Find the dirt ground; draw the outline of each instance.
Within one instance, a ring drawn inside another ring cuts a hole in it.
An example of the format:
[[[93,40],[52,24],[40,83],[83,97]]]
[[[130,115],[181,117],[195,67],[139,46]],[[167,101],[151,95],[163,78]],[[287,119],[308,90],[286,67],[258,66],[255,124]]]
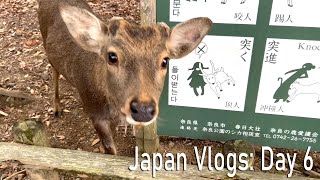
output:
[[[17,99],[7,102],[8,98],[0,95],[0,111],[7,113],[4,115],[0,115],[0,141],[9,142],[13,141],[12,130],[13,123],[29,118],[41,121],[45,124],[52,147],[70,149],[75,149],[94,152],[99,152],[99,143],[96,143],[98,138],[89,119],[84,113],[77,93],[62,77],[60,81],[60,94],[64,111],[62,118],[58,119],[53,118],[52,111],[52,104],[53,90],[51,80],[51,75],[50,66],[44,52],[36,12],[36,4],[35,0],[0,0],[0,87],[9,90],[18,90],[40,98],[33,103],[21,102]],[[93,8],[95,12],[105,19],[114,16],[120,16],[133,23],[139,23],[139,0],[92,0],[88,2]],[[221,151],[223,143],[219,142],[194,140],[182,138],[161,137],[160,150],[162,153],[171,152],[182,152],[186,153],[187,157],[194,157],[193,147],[214,146],[215,153]],[[135,141],[131,133],[124,134],[123,129],[121,129],[116,133],[115,140],[118,150],[118,154],[124,156],[134,156],[134,149]],[[14,172],[21,171],[19,164],[15,162],[2,162],[0,165],[0,179],[8,176]],[[296,150],[274,149],[275,152],[288,152],[292,154],[295,152],[299,153],[298,158],[298,164],[302,163],[305,152]],[[314,172],[320,172],[320,154],[315,152],[311,154],[314,160]],[[258,153],[255,163],[255,171],[261,171],[261,160]],[[196,164],[196,159],[192,158],[189,163]],[[302,175],[302,173],[295,171],[296,174]],[[79,175],[78,179],[86,178]]]

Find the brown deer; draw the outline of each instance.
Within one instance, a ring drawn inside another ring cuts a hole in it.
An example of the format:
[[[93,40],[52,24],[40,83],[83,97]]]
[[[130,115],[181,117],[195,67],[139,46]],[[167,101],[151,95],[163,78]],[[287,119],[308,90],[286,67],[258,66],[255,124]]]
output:
[[[63,75],[68,82],[76,88],[80,96],[84,109],[92,121],[102,143],[105,153],[116,154],[116,149],[113,138],[113,132],[119,122],[124,120],[135,126],[145,126],[154,122],[157,118],[159,110],[158,105],[159,98],[163,87],[167,69],[168,60],[181,58],[191,52],[202,40],[212,26],[211,20],[203,17],[193,19],[177,24],[172,30],[164,23],[155,24],[151,26],[141,26],[130,23],[120,18],[113,18],[106,22],[101,21],[92,11],[85,0],[38,0],[38,17],[45,50],[49,61],[52,67],[54,86],[54,112],[56,116],[61,116],[61,110],[58,84],[59,74]]]

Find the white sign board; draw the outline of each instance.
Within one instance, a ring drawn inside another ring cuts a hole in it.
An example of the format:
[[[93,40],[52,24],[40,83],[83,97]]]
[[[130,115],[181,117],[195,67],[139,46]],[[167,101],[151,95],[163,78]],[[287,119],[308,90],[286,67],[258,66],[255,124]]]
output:
[[[276,39],[268,38],[267,40],[263,65],[256,108],[257,113],[271,114],[293,116],[312,118],[320,118],[320,56],[320,41],[293,40],[283,39]]]
[[[256,24],[257,16],[258,12],[259,0],[170,0],[170,22],[181,22],[192,18],[199,17],[209,17],[214,23],[237,24]]]
[[[239,37],[217,36],[206,36],[197,48],[191,53],[182,59],[170,61],[169,72],[169,105],[216,109],[236,111],[244,111],[245,101],[248,81],[251,59],[252,49],[254,41],[253,37]]]
[[[281,26],[286,26],[309,27],[320,27],[320,21],[318,21],[320,14],[319,8],[320,6],[320,1],[318,0],[273,0],[272,9],[270,20],[270,25]]]

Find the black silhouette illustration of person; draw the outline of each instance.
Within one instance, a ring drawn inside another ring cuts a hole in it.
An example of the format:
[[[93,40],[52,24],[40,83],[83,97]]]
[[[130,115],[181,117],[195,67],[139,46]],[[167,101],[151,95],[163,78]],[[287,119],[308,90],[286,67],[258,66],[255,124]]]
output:
[[[309,77],[307,71],[309,71],[313,69],[315,69],[315,67],[313,64],[309,63],[305,63],[302,67],[302,68],[292,70],[285,73],[285,75],[290,73],[294,73],[288,79],[283,82],[283,80],[280,76],[277,81],[281,80],[280,86],[278,88],[274,94],[273,99],[275,99],[275,103],[277,103],[281,98],[283,101],[284,102],[291,102],[288,100],[289,96],[289,91],[291,84],[292,84],[298,79],[307,78]]]
[[[201,87],[201,95],[204,95],[204,87],[206,84],[206,83],[203,78],[203,76],[201,76],[202,72],[201,73],[200,67],[200,65],[202,69],[210,69],[207,67],[203,67],[203,64],[200,62],[196,62],[193,66],[193,68],[187,70],[192,70],[192,73],[190,75],[187,80],[191,80],[189,84],[191,88],[192,86],[195,95],[198,96],[199,94],[197,90],[197,88]]]

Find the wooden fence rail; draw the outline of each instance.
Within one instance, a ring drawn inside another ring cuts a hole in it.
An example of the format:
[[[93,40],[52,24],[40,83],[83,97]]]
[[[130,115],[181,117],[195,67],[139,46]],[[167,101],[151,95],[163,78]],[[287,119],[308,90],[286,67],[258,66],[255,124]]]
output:
[[[45,169],[51,168],[60,170],[71,171],[81,173],[93,174],[112,177],[131,179],[154,179],[151,175],[151,171],[143,171],[139,170],[135,171],[131,171],[127,168],[134,163],[134,159],[132,158],[108,155],[77,150],[71,150],[54,148],[35,146],[12,143],[0,142],[0,161],[13,160],[18,160],[23,164],[43,167]],[[205,179],[230,179],[226,177],[227,171],[209,171],[205,169],[199,172],[196,166],[189,165],[186,171],[168,171],[162,170],[156,173],[156,179],[198,179],[196,180]],[[261,180],[266,178],[271,179],[283,179],[287,178],[283,175],[281,175],[251,172],[242,172],[238,171],[237,176],[238,179],[254,179]],[[295,179],[300,180],[309,178],[303,177],[295,177],[289,179]]]

